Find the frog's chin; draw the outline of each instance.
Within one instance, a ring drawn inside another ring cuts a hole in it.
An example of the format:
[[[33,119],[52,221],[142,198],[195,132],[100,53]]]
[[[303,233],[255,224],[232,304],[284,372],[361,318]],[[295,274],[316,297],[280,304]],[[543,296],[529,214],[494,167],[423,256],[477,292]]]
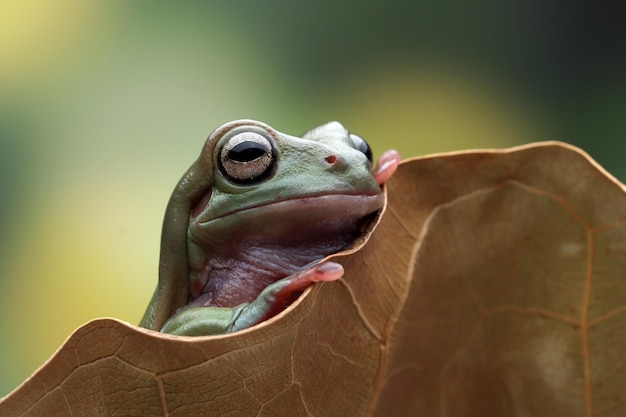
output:
[[[358,194],[326,194],[318,196],[309,196],[270,202],[260,205],[247,207],[210,220],[191,224],[191,232],[195,238],[201,241],[205,239],[212,240],[216,237],[222,239],[230,234],[233,238],[260,235],[268,237],[273,236],[284,238],[288,235],[299,234],[298,232],[308,233],[312,230],[323,233],[341,233],[348,229],[353,229],[355,224],[364,218],[382,208],[385,197],[381,194],[370,195]]]

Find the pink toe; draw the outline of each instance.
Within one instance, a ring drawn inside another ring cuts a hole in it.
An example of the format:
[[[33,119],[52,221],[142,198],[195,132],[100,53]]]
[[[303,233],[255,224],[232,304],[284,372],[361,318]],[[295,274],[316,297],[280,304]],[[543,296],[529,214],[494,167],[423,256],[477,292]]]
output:
[[[314,273],[314,277],[311,278],[312,281],[333,281],[338,279],[342,277],[344,272],[342,265],[334,262],[324,262],[315,267]]]
[[[393,174],[396,171],[401,158],[400,154],[394,150],[388,150],[381,155],[377,162],[376,167],[372,172],[372,174],[376,182],[380,185],[384,184]]]

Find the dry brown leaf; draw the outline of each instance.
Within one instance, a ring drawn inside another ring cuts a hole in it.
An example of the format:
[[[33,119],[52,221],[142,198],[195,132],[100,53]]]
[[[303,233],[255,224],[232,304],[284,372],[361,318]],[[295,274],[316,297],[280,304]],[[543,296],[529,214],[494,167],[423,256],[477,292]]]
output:
[[[235,334],[214,337],[178,338],[153,332],[110,319],[95,320],[78,329],[50,361],[0,403],[1,416],[127,415],[292,416],[623,416],[626,412],[626,196],[624,188],[578,150],[564,144],[543,143],[505,151],[481,151],[432,156],[406,161],[388,184],[389,203],[378,227],[360,252],[337,257],[348,272],[342,281],[315,286],[284,313],[260,325]]]

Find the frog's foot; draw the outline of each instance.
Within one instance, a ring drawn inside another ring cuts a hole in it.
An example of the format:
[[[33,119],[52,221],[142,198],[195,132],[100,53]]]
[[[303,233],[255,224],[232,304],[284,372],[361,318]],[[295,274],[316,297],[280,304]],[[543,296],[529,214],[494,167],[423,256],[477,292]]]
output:
[[[295,295],[301,292],[310,285],[316,282],[331,281],[337,280],[343,276],[344,270],[340,264],[333,262],[323,262],[308,267],[305,269],[278,281],[266,287],[254,301],[244,307],[234,322],[230,331],[237,331],[252,326],[270,318],[281,312],[293,299]]]
[[[163,333],[182,336],[200,336],[224,334],[230,332],[235,321],[242,311],[249,304],[243,304],[234,308],[220,307],[194,307],[182,308],[166,321],[160,331]]]
[[[388,150],[383,153],[378,160],[372,174],[376,182],[380,185],[384,184],[393,174],[396,170],[401,159],[400,155],[397,151],[393,150]]]

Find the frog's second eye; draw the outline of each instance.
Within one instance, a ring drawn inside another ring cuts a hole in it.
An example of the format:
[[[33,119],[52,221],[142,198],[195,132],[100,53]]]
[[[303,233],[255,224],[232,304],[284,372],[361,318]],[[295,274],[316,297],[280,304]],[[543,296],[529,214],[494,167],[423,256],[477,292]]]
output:
[[[275,153],[272,142],[265,137],[257,133],[251,132],[244,132],[236,135],[228,139],[221,149],[219,156],[219,170],[230,180],[239,184],[249,184],[257,182],[264,179],[271,173],[275,160]]]
[[[373,158],[372,152],[371,149],[365,140],[358,136],[353,134],[350,134],[350,138],[355,148],[364,153],[369,161],[372,162]]]

